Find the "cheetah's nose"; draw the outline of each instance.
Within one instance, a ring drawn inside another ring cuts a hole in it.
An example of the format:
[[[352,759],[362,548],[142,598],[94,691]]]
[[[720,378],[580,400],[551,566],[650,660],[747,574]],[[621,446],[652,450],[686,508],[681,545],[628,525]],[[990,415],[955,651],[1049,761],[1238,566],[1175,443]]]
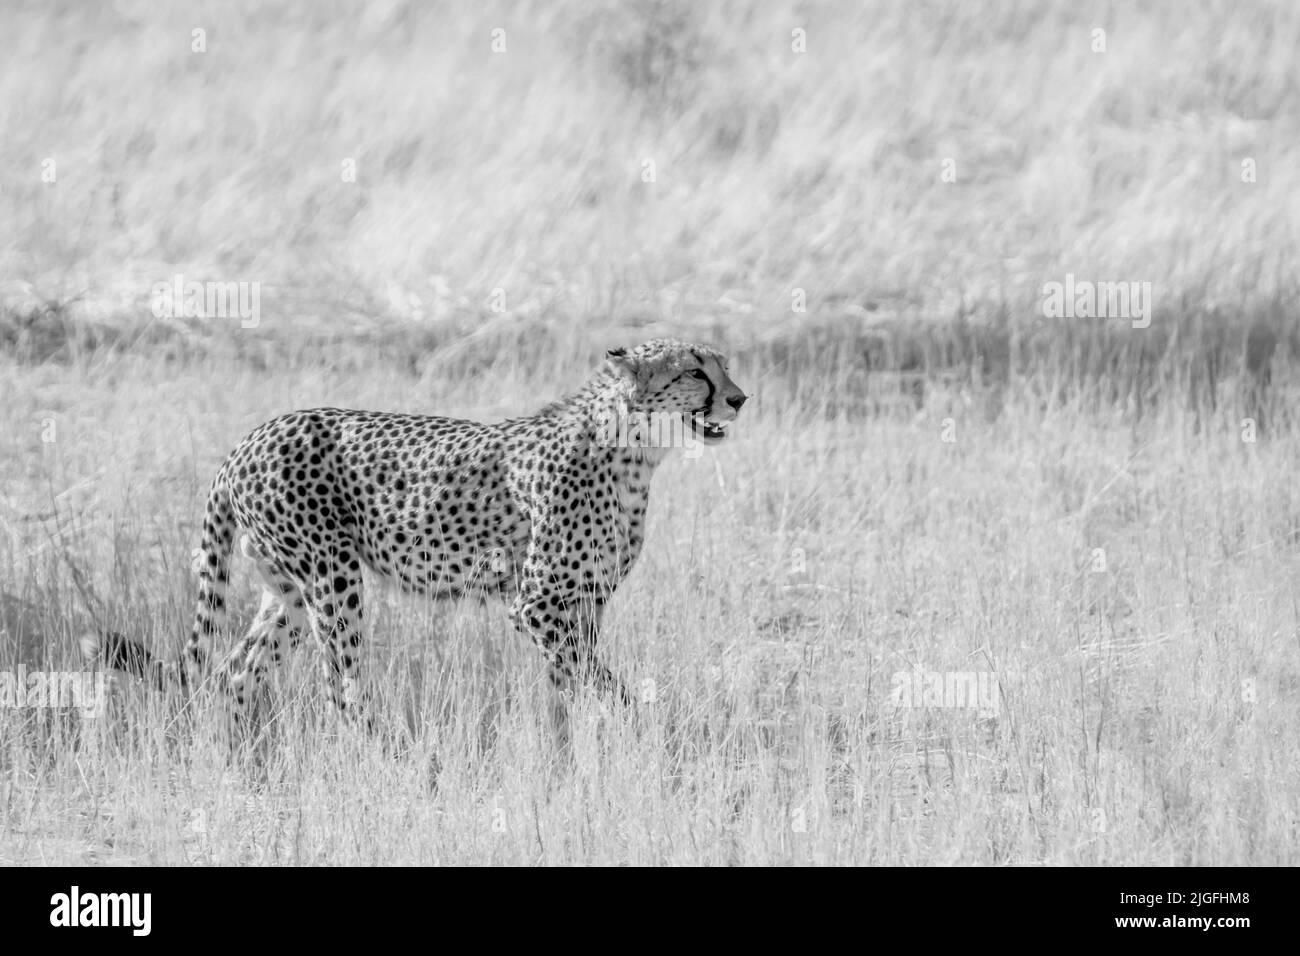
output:
[[[734,410],[738,411],[747,399],[747,395],[739,394],[727,398],[727,404]]]

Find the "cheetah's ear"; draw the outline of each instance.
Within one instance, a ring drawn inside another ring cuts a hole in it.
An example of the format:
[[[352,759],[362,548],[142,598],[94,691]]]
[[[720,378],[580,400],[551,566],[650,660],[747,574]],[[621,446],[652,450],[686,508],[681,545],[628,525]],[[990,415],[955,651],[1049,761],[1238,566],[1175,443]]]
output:
[[[616,369],[635,380],[640,370],[639,362],[633,357],[629,356],[625,347],[607,350],[606,356],[610,364]]]
[[[621,420],[629,415],[629,405],[635,401],[640,389],[639,378],[641,366],[637,359],[627,354],[627,350],[622,348],[608,350],[606,354],[609,366],[618,378],[616,405],[615,411]]]

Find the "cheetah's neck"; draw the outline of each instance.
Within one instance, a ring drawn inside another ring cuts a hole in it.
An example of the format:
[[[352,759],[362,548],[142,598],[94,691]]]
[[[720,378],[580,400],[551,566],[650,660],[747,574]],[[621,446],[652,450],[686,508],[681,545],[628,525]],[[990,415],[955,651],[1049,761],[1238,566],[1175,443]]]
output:
[[[652,471],[666,456],[670,449],[662,447],[624,446],[617,440],[627,434],[627,424],[620,426],[620,420],[627,418],[629,410],[626,404],[626,385],[617,373],[605,370],[590,380],[578,391],[543,409],[539,417],[552,417],[572,422],[594,449],[602,447],[609,449],[610,460],[620,458],[646,466]]]

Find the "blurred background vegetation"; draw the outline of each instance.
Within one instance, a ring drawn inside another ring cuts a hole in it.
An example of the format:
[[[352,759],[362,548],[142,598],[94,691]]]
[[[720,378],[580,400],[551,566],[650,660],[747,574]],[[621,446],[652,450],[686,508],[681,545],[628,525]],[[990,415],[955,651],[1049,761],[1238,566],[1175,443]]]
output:
[[[140,347],[180,358],[231,352],[261,362],[368,361],[490,363],[503,354],[568,355],[585,367],[598,347],[668,333],[713,340],[793,375],[833,370],[849,392],[884,381],[906,391],[940,379],[963,387],[1031,387],[1047,399],[1084,392],[1137,410],[1170,397],[1206,409],[1248,401],[1284,404],[1298,350],[1296,212],[1300,205],[1300,6],[1283,2],[1030,3],[575,0],[571,2],[115,3],[6,3],[0,9],[6,52],[0,83],[0,347],[26,363]],[[262,323],[253,331],[228,320],[159,321],[150,311],[149,288],[181,272],[187,280],[260,282]],[[1147,330],[1120,320],[1042,318],[1042,286],[1069,273],[1088,280],[1152,282],[1155,317]],[[45,160],[55,160],[56,182],[42,181]]]

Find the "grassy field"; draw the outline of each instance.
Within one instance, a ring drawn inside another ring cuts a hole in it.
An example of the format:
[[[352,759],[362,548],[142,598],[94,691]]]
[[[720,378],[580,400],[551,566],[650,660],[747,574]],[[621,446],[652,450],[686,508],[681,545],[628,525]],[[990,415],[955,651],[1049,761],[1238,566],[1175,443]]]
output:
[[[256,758],[230,761],[216,707],[182,733],[154,696],[127,685],[99,721],[37,709],[5,713],[1,856],[5,862],[419,862],[1294,863],[1300,798],[1290,757],[1297,725],[1296,587],[1300,550],[1295,441],[1245,442],[1231,422],[1200,430],[1173,413],[1142,422],[1010,402],[992,423],[958,398],[914,416],[825,414],[815,398],[753,368],[738,375],[760,387],[727,446],[666,464],[656,479],[648,550],[613,607],[605,638],[611,660],[649,700],[631,722],[581,704],[572,755],[558,754],[548,731],[542,664],[495,606],[434,607],[372,591],[369,646],[384,719],[415,730],[414,752],[398,762],[336,725],[309,652],[282,677]],[[128,356],[80,368],[76,393],[51,369],[7,368],[5,406],[32,427],[6,436],[6,586],[7,666],[77,669],[74,637],[88,622],[72,568],[101,600],[96,621],[171,650],[187,627],[193,591],[186,558],[196,539],[202,484],[240,433],[277,409],[333,401],[491,417],[527,409],[546,383],[506,375],[447,380],[394,373],[264,372],[233,364],[178,371]],[[992,697],[900,698],[895,674],[996,674]],[[245,620],[256,602],[244,568],[234,580]],[[53,414],[58,438],[42,446],[35,422]]]
[[[1300,784],[1291,754],[1300,728],[1300,507],[1295,194],[1300,193],[1299,11],[1290,4],[860,4],[366,4],[338,13],[287,5],[164,6],[118,0],[89,16],[79,3],[0,6],[0,31],[13,39],[0,84],[0,413],[0,672],[81,670],[77,635],[108,627],[175,654],[194,610],[190,565],[207,484],[224,455],[253,425],[287,409],[325,404],[497,419],[529,412],[580,383],[604,349],[667,333],[716,343],[733,353],[733,378],[753,396],[724,446],[664,464],[654,482],[647,549],[608,614],[604,652],[644,700],[630,719],[579,700],[570,752],[551,740],[542,662],[494,605],[426,605],[375,589],[368,594],[367,660],[381,718],[412,735],[403,759],[336,723],[309,650],[278,676],[253,747],[232,757],[218,706],[181,718],[166,698],[119,679],[96,720],[67,709],[0,707],[0,863],[1291,864],[1300,863]],[[1066,276],[1153,284],[1151,327],[1104,319],[1044,319],[1042,287]],[[149,290],[173,278],[258,284],[261,320],[157,317]],[[236,562],[232,603],[247,621],[256,604],[248,568]]]

